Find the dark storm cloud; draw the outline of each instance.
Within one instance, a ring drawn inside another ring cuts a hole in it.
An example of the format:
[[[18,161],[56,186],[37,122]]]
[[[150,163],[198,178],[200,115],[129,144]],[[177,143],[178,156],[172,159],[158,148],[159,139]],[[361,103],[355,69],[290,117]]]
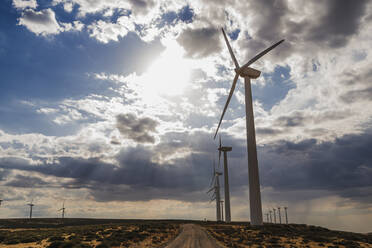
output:
[[[361,20],[365,13],[366,8],[367,0],[354,1],[352,0],[331,0],[329,1],[325,1],[326,4],[327,14],[322,17],[319,21],[317,25],[311,28],[308,34],[308,38],[315,42],[325,42],[328,46],[337,48],[346,45],[346,44],[351,36],[357,33],[361,23]]]
[[[155,138],[149,133],[155,132],[158,122],[148,117],[140,118],[139,119],[136,115],[129,113],[125,114],[121,114],[116,117],[116,121],[117,121],[116,125],[121,134],[125,137],[133,140],[139,143],[155,143]]]
[[[371,199],[367,196],[372,194],[372,132],[371,131],[358,135],[347,135],[337,139],[333,142],[327,142],[319,143],[314,139],[306,140],[299,143],[287,142],[281,142],[273,146],[265,146],[261,151],[262,176],[264,185],[273,187],[279,190],[292,190],[319,189],[332,191],[342,196],[351,198],[356,198],[361,201],[371,202]],[[352,192],[355,191],[355,197]]]
[[[5,182],[4,186],[18,187],[25,188],[39,187],[46,186],[50,187],[52,185],[50,185],[46,182],[40,178],[36,177],[19,175],[16,175],[16,176],[6,183]]]
[[[30,165],[28,161],[10,158],[0,158],[0,167],[7,171],[12,169],[25,171],[36,172],[46,175],[72,179],[71,183],[62,183],[65,188],[86,188],[96,200],[101,201],[121,200],[126,201],[137,201],[155,199],[174,199],[188,201],[208,201],[209,197],[204,194],[210,181],[213,159],[218,160],[216,149],[217,144],[213,143],[210,133],[199,132],[195,133],[170,133],[159,148],[152,149],[142,146],[124,149],[117,155],[115,164],[104,162],[97,158],[93,159],[73,158],[66,157],[57,159],[55,164]],[[261,183],[265,187],[271,187],[278,192],[296,190],[321,190],[360,202],[371,202],[372,184],[372,131],[368,130],[364,133],[357,135],[347,135],[330,142],[319,143],[316,139],[310,139],[297,143],[285,141],[258,147]],[[223,145],[233,146],[233,151],[228,154],[230,167],[229,172],[232,196],[242,195],[247,185],[247,169],[245,140],[238,140],[223,134],[222,139]],[[177,155],[180,149],[188,149],[192,152],[186,156],[161,163],[153,162],[159,156],[158,151],[165,150],[171,155]],[[176,140],[185,140],[181,143]]]
[[[220,33],[218,29],[210,27],[211,28],[198,28],[194,29],[188,28],[183,31],[177,39],[178,43],[183,46],[186,52],[186,56],[196,58],[200,58],[208,56],[221,50],[220,37]]]

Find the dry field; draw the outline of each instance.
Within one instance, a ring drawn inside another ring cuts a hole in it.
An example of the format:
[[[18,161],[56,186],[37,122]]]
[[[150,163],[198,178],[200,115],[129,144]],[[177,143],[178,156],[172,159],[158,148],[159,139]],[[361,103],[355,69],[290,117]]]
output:
[[[157,221],[135,220],[105,220],[83,219],[65,219],[63,223],[57,219],[34,219],[30,220],[20,219],[0,220],[0,247],[24,247],[73,248],[83,248],[94,247],[98,248],[113,247],[162,247],[175,238],[178,234],[180,224],[176,221]]]
[[[235,222],[231,224],[208,222],[165,220],[118,220],[96,219],[65,219],[63,223],[60,219],[34,219],[30,220],[24,219],[9,219],[0,221],[0,247],[25,247],[73,248],[86,247],[100,248],[109,247],[146,247],[150,248],[164,247],[178,236],[181,224],[192,223],[202,226],[222,247],[266,247],[277,248],[282,247],[286,248],[297,247],[322,247],[335,248],[372,247],[372,234],[363,234],[328,230],[321,227],[295,224],[285,225],[266,224],[262,227],[251,227],[247,222]]]
[[[363,234],[347,232],[335,231],[320,227],[314,226],[295,224],[286,225],[272,224],[266,224],[262,227],[252,227],[247,223],[219,224],[214,223],[204,223],[203,225],[210,235],[212,236],[222,245],[233,248],[237,247],[241,248],[246,247],[256,247],[254,248],[262,247],[273,248],[312,247],[316,248],[320,247],[337,248],[372,247],[372,234]]]

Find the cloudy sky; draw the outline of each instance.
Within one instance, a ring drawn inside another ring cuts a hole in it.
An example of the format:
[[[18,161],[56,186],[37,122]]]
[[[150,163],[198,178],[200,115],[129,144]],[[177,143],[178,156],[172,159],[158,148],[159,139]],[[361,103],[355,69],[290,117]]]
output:
[[[26,217],[28,213],[27,202],[34,200],[34,217],[56,217],[64,199],[67,217],[132,218],[160,218],[215,219],[215,206],[206,194],[211,178],[213,160],[219,160],[213,135],[234,76],[233,65],[219,28],[225,27],[240,65],[281,38],[287,40],[251,67],[262,70],[262,76],[253,82],[253,92],[263,211],[279,206],[288,206],[290,222],[320,225],[335,229],[368,232],[372,231],[372,24],[372,2],[345,0],[314,1],[296,0],[207,1],[97,0],[3,0],[0,6],[0,196],[4,200],[0,213],[0,218]],[[243,83],[240,79],[220,130],[223,144],[234,147],[229,156],[233,220],[249,220],[249,209]]]

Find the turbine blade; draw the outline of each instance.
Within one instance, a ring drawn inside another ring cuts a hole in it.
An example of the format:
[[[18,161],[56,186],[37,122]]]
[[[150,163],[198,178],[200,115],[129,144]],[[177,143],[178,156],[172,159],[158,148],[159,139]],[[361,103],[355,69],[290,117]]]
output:
[[[267,53],[273,49],[284,41],[284,39],[283,39],[263,51],[254,57],[245,64],[239,69],[240,71],[247,67],[259,59]]]
[[[219,122],[217,129],[215,133],[214,138],[215,139],[217,134],[223,118],[227,108],[231,99],[236,86],[237,81],[239,77],[239,75],[240,74],[236,73],[233,81],[232,87],[231,87],[229,95],[226,102],[220,119]]]
[[[219,164],[218,165],[220,169],[221,152],[221,150],[220,150],[222,146],[221,139],[221,135],[219,135]]]
[[[239,65],[237,61],[230,45],[224,30],[225,29],[221,28],[222,30],[223,35],[228,48],[229,52],[234,63],[235,64],[235,68],[238,69],[239,67]]]
[[[207,191],[207,194],[211,192],[214,188],[213,186],[212,188]]]

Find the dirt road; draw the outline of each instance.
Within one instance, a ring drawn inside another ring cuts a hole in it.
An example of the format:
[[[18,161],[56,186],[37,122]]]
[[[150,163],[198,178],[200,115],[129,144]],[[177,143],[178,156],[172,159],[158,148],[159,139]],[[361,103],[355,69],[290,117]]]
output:
[[[216,241],[201,228],[200,226],[192,224],[186,224],[181,227],[182,228],[181,232],[174,241],[169,244],[166,248],[224,248],[221,246],[217,245]]]

